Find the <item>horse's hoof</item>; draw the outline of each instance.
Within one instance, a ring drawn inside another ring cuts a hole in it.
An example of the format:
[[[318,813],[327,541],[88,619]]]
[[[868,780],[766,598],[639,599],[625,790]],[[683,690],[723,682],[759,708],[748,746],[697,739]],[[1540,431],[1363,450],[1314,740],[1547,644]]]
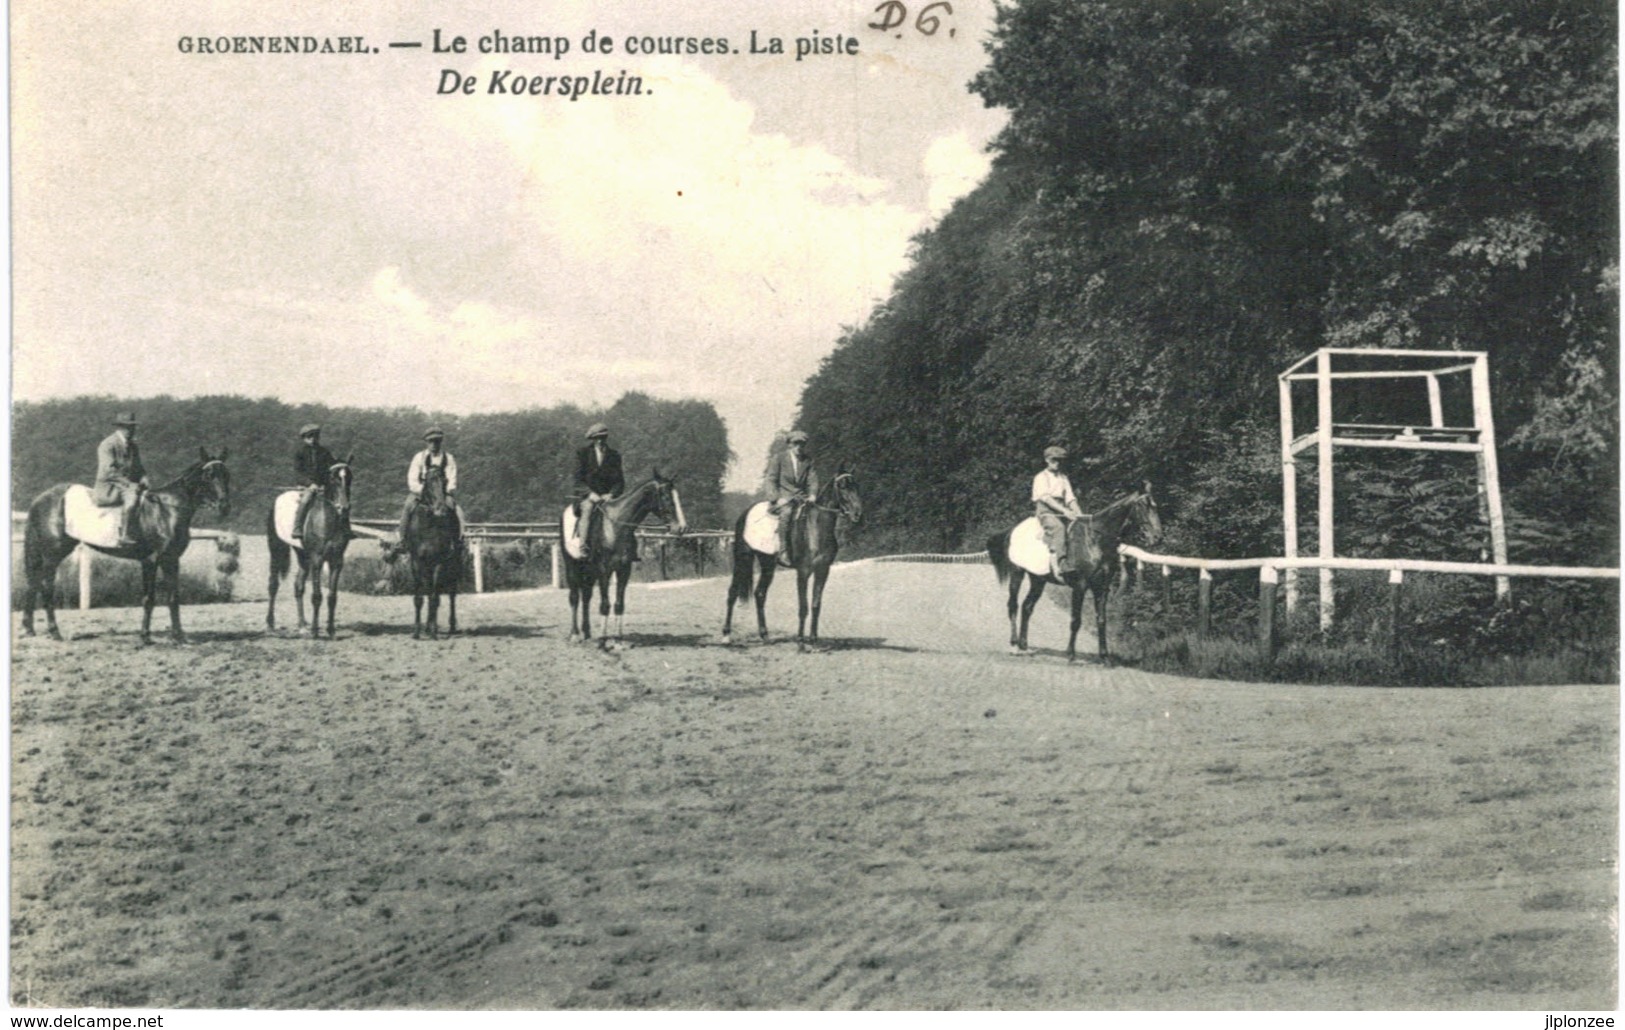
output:
[[[721,645],[729,646],[732,644],[732,638],[730,634],[722,634],[720,638]]]
[[[48,638],[54,641],[61,642],[64,639],[59,631],[53,628],[48,633]]]

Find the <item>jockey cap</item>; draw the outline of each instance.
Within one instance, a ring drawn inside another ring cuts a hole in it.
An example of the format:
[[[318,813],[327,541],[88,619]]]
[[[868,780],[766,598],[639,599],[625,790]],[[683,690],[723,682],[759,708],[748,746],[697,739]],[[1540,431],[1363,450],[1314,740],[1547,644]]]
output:
[[[444,438],[445,434],[442,428],[438,426],[431,426],[424,434],[423,438],[427,441],[431,441]]]
[[[808,435],[804,432],[800,430],[793,430],[788,434],[787,441],[790,443],[804,443],[808,441]]]
[[[117,426],[124,426],[135,427],[137,424],[134,414],[127,412],[120,412],[113,420],[113,424]]]
[[[602,421],[594,424],[586,431],[586,438],[593,439],[603,437],[607,437],[609,433],[607,426]]]
[[[1044,450],[1043,455],[1045,459],[1054,458],[1063,459],[1067,457],[1068,453],[1066,448],[1058,446],[1050,446]]]
[[[307,423],[301,427],[299,435],[303,437],[320,434],[321,426],[315,423]]]

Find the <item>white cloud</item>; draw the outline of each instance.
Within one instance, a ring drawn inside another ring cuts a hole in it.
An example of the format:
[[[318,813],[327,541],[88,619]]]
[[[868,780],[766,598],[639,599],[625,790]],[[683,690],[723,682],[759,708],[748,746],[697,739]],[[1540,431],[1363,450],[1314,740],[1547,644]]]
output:
[[[928,204],[933,218],[939,217],[947,211],[956,200],[972,191],[986,176],[991,167],[990,157],[972,145],[967,133],[960,132],[935,139],[928,149],[923,160],[923,167],[929,183]]]

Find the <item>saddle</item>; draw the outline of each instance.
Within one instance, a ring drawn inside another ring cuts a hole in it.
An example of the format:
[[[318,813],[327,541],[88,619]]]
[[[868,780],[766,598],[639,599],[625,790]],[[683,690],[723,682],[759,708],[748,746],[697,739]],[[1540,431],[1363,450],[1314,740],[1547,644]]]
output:
[[[103,506],[94,503],[92,489],[76,483],[64,493],[64,522],[67,535],[84,543],[110,549],[116,548],[120,541],[122,506],[118,504]],[[144,496],[141,503],[147,503]]]
[[[604,514],[599,505],[594,508],[583,539],[576,532],[580,517],[582,499],[577,499],[567,506],[564,510],[560,528],[562,543],[565,551],[572,559],[583,560],[590,558],[595,529],[600,525]]]

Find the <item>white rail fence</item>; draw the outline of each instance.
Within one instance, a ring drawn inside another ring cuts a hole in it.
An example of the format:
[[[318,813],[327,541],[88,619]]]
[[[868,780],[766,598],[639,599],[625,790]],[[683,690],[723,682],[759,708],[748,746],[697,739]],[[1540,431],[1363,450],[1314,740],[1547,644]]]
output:
[[[1171,575],[1174,567],[1198,570],[1198,634],[1205,637],[1211,633],[1211,587],[1213,571],[1259,569],[1259,600],[1258,631],[1260,652],[1267,658],[1273,658],[1279,647],[1280,632],[1276,616],[1277,588],[1284,572],[1290,577],[1299,569],[1342,570],[1387,572],[1389,585],[1388,642],[1390,649],[1397,649],[1401,644],[1400,619],[1405,573],[1483,576],[1500,579],[1527,577],[1582,579],[1620,579],[1619,568],[1544,566],[1515,564],[1450,562],[1418,559],[1372,559],[1321,557],[1275,557],[1240,559],[1209,559],[1156,554],[1131,545],[1120,545],[1120,552],[1129,558],[1161,569],[1165,597],[1171,595]]]

